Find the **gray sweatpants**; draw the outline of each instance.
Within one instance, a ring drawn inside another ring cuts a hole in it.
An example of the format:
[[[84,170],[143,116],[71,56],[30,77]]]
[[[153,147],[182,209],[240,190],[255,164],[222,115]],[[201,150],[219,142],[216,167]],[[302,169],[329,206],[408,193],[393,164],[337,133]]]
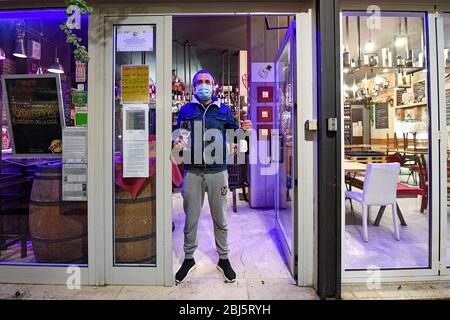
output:
[[[226,217],[227,198],[228,188],[228,173],[226,170],[216,173],[200,173],[187,171],[184,178],[182,187],[183,203],[184,210],[186,215],[185,219],[184,236],[184,250],[186,259],[191,259],[198,245],[197,231],[201,209],[203,205],[205,192],[208,194],[208,200],[214,225],[215,242],[218,254],[221,259],[227,259],[229,251],[228,240],[228,227]]]

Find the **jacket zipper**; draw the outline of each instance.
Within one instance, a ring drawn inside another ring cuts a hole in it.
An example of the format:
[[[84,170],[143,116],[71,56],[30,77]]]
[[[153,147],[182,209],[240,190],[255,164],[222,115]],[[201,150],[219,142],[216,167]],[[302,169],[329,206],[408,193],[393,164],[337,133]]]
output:
[[[202,118],[202,142],[203,146],[202,155],[204,167],[204,171],[206,168],[205,151],[206,147],[205,138],[205,120],[206,114],[210,107],[212,103],[210,103],[206,108],[202,105],[205,110]]]

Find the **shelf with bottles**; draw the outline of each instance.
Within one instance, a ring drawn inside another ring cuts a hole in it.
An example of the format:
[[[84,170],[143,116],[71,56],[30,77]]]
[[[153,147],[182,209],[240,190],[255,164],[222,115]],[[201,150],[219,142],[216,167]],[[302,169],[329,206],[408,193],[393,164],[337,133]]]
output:
[[[348,75],[359,76],[363,76],[367,74],[374,74],[393,73],[397,73],[401,74],[404,73],[409,75],[426,70],[426,68],[422,67],[406,67],[402,66],[386,67],[377,66],[373,67],[369,66],[362,66],[358,67],[344,67],[343,72]],[[449,70],[450,72],[450,67]]]
[[[422,108],[427,106],[427,102],[416,102],[418,103],[414,103],[403,105],[398,105],[394,108],[399,109],[401,108],[404,109],[419,107],[423,107]]]

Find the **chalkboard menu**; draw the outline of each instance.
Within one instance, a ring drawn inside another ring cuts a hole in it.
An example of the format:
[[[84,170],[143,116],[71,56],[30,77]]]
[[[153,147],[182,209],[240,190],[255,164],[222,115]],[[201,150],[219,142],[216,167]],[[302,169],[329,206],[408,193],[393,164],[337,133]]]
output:
[[[24,157],[51,156],[60,157],[62,150],[62,128],[65,126],[62,105],[61,88],[59,75],[10,75],[2,77],[3,88],[5,105],[8,117],[8,122],[11,138],[12,147],[14,155]]]
[[[388,104],[386,103],[378,103],[375,107],[375,119],[376,129],[385,129],[389,128],[389,115]]]

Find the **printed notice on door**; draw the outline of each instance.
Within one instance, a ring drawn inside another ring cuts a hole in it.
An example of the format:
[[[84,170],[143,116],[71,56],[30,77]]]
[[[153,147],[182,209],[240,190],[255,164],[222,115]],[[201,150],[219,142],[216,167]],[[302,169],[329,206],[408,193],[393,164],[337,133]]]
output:
[[[149,25],[125,25],[117,27],[117,40],[116,44],[117,52],[126,52],[145,51],[143,52],[153,51],[153,41],[154,39],[153,26]]]
[[[63,180],[63,201],[87,201],[87,164],[63,164],[62,170]]]
[[[123,140],[135,140],[148,141],[148,128],[149,126],[148,121],[148,117],[149,109],[148,105],[144,105],[123,105],[123,129],[124,135]]]
[[[63,163],[87,163],[87,127],[67,127],[63,129]]]
[[[145,178],[149,177],[149,153],[148,140],[144,141],[139,141],[133,140],[129,141],[123,140],[123,178]]]
[[[149,103],[149,65],[123,65],[121,68],[121,75],[122,97],[122,104],[133,103]]]

